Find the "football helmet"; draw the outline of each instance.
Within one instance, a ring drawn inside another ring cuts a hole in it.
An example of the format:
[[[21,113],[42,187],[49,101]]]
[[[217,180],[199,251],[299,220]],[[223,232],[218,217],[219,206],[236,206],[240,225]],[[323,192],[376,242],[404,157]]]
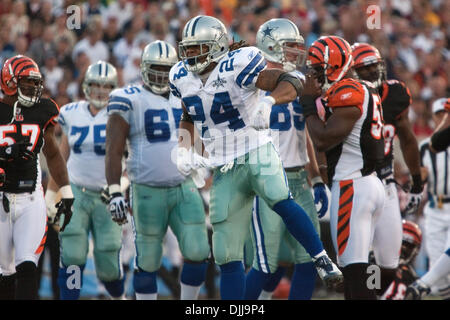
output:
[[[400,255],[400,259],[399,264],[407,264],[411,262],[417,255],[420,249],[422,240],[422,233],[419,227],[416,223],[409,221],[403,219],[402,224],[403,228],[402,243]]]
[[[43,89],[43,78],[38,66],[31,58],[21,55],[16,55],[6,60],[2,68],[1,75],[1,89],[5,95],[10,96],[18,95],[18,101],[22,106],[31,107],[40,100]]]
[[[327,90],[333,83],[342,79],[351,68],[353,63],[351,45],[344,39],[337,36],[323,36],[312,43],[308,51],[307,66],[315,70],[318,81],[321,83],[323,90]]]
[[[171,67],[178,62],[178,56],[174,47],[168,43],[163,41],[159,40],[152,42],[145,47],[142,54],[140,68],[143,81],[155,94],[166,94],[169,90],[169,72]],[[156,71],[155,66],[168,66],[167,71],[157,70]]]
[[[296,69],[300,69],[304,64],[306,56],[306,52],[304,48],[304,39],[301,35],[296,25],[288,19],[280,18],[276,19],[272,19],[261,25],[257,33],[256,38],[257,47],[261,50],[266,59],[273,62],[282,64],[285,71],[290,72]],[[287,45],[289,43],[296,43],[297,49]]]
[[[179,44],[179,50],[180,58],[182,59],[186,69],[191,72],[198,73],[202,72],[211,62],[217,62],[228,52],[229,44],[227,30],[221,21],[213,17],[209,16],[199,15],[189,20],[183,28],[182,36],[182,40]],[[199,46],[201,52],[197,55],[191,56],[187,54],[188,48],[194,46]],[[205,53],[202,45],[206,45],[208,49]]]
[[[110,92],[118,87],[118,78],[116,68],[110,63],[100,60],[89,66],[85,74],[82,86],[86,98],[92,106],[98,109],[105,107],[108,103]]]
[[[386,70],[384,62],[377,48],[373,46],[366,43],[354,43],[352,46],[353,67],[355,71],[357,78],[371,82],[375,87],[379,87],[386,78]],[[376,63],[376,71],[372,74],[365,75],[363,76],[359,70],[360,68],[368,66]]]

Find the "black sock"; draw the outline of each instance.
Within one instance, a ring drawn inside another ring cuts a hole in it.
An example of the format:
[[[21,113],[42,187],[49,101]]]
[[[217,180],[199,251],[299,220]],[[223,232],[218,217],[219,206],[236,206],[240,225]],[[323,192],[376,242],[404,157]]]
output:
[[[389,269],[380,267],[381,271],[381,282],[380,289],[376,289],[376,294],[380,296],[387,290],[389,286],[394,280],[396,275],[397,269]]]
[[[0,301],[3,300],[14,300],[15,296],[16,274],[11,274],[13,275],[6,276],[0,275]]]
[[[376,300],[376,294],[374,289],[369,289],[367,285],[367,280],[370,275],[367,272],[368,263],[356,263],[348,265],[342,269],[345,281],[346,292],[345,297],[350,300]]]
[[[36,265],[30,261],[25,261],[16,267],[17,274],[16,285],[16,289],[15,296],[16,300],[38,300],[38,284],[37,277],[38,279],[37,269]]]

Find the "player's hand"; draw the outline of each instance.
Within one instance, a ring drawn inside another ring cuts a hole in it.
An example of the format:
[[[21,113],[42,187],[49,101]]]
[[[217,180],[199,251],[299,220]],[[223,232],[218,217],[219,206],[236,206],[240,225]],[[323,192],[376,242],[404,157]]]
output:
[[[109,210],[113,221],[117,223],[119,225],[125,224],[129,221],[127,219],[128,205],[122,193],[120,192],[115,192],[111,194],[109,202]]]
[[[313,185],[314,195],[314,202],[316,205],[321,202],[321,207],[318,211],[318,217],[321,218],[326,214],[328,207],[328,197],[326,191],[326,187],[324,183],[322,182],[318,182]]]
[[[188,150],[183,147],[177,147],[177,167],[181,174],[187,176],[193,172],[191,171],[201,168],[211,168],[211,164],[209,159],[205,158],[193,151],[193,149]]]
[[[5,146],[0,147],[0,160],[7,161],[12,161],[20,159],[26,160],[35,159],[35,154],[27,148],[33,145],[29,142],[23,140],[18,142],[11,145]]]
[[[405,207],[404,214],[408,215],[413,214],[415,213],[419,206],[422,199],[423,185],[421,177],[421,175],[414,175],[413,178],[413,184],[408,195],[409,197],[407,206]]]
[[[63,198],[54,206],[58,209],[57,210],[54,221],[55,223],[59,221],[62,214],[64,214],[64,222],[60,229],[60,232],[63,232],[65,228],[69,223],[71,219],[72,215],[72,207],[74,200],[74,198]]]
[[[418,208],[420,204],[422,197],[422,193],[413,193],[411,192],[408,194],[409,198],[408,203],[406,207],[405,206],[404,214],[407,215],[414,214]]]
[[[268,129],[270,125],[270,115],[272,107],[275,103],[275,99],[270,96],[265,96],[257,102],[257,105],[255,106],[256,110],[255,114],[250,118],[250,126],[257,130],[261,130]]]
[[[46,204],[48,221],[52,224],[54,224],[57,211],[57,209],[55,205],[56,203],[56,192],[49,189],[47,189],[45,195],[45,202]]]
[[[310,96],[315,99],[321,95],[322,91],[321,87],[313,70],[310,70],[306,75],[306,79],[303,87],[302,96]]]

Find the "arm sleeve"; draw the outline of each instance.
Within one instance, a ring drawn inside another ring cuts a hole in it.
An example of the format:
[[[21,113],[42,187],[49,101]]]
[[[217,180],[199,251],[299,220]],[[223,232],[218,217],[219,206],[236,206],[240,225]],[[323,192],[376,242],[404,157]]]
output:
[[[130,123],[130,112],[133,108],[133,106],[131,100],[125,97],[120,96],[116,95],[111,95],[108,104],[107,109],[108,115],[117,114],[118,114],[128,123]]]
[[[255,47],[246,47],[233,51],[230,55],[230,60],[233,60],[233,68],[235,72],[235,81],[240,88],[244,88],[251,89],[255,88],[255,84],[259,75],[262,71],[266,69],[266,61],[259,49]]]

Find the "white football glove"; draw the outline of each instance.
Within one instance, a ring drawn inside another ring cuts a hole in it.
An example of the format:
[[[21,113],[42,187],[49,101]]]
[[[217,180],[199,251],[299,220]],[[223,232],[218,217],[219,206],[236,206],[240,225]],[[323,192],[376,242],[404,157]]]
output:
[[[45,200],[47,211],[47,216],[50,223],[54,223],[55,221],[55,217],[57,212],[57,208],[55,207],[56,201],[57,192],[47,189],[45,195]]]
[[[201,168],[211,168],[210,160],[204,157],[194,152],[192,148],[188,150],[180,146],[177,151],[177,168],[183,175],[188,176],[194,170]]]
[[[108,208],[110,212],[112,220],[119,225],[125,224],[129,221],[127,219],[128,205],[123,195],[120,191],[120,185],[110,185],[108,188],[110,193],[110,197],[109,204]]]
[[[422,199],[422,193],[409,193],[408,195],[409,197],[407,206],[405,208],[404,213],[407,215],[414,214],[418,208]]]
[[[250,126],[257,130],[261,130],[268,129],[270,125],[270,115],[272,107],[275,103],[275,99],[271,96],[266,96],[259,100],[256,106],[256,110],[255,114],[251,117],[250,122]]]

